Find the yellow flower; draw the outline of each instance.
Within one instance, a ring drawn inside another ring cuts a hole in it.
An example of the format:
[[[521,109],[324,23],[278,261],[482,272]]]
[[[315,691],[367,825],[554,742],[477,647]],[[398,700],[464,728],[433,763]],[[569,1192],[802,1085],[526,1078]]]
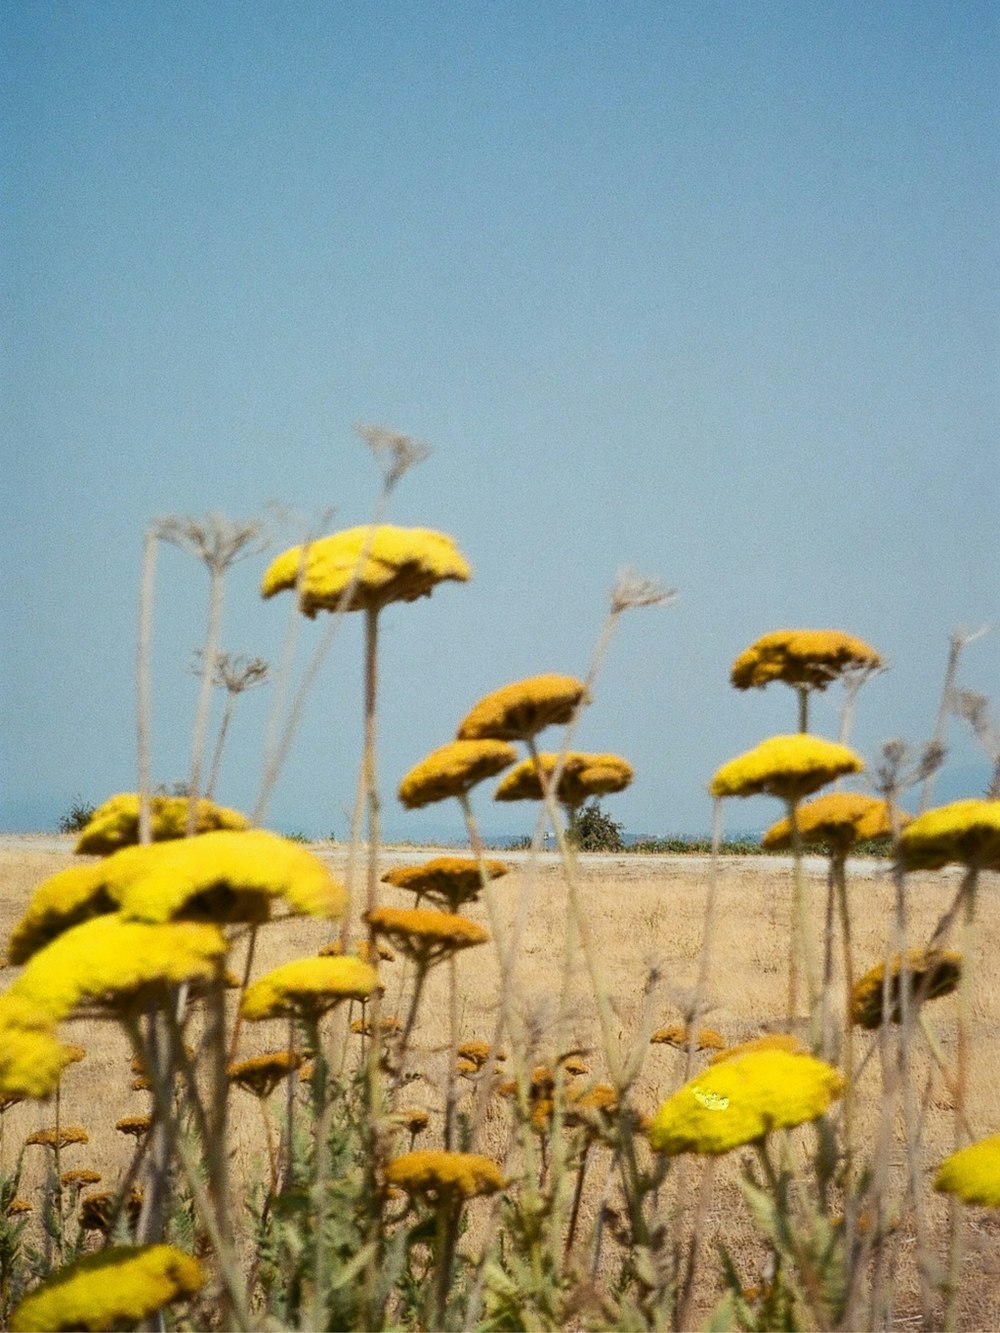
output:
[[[91,1184],[99,1183],[102,1179],[102,1174],[86,1167],[64,1171],[61,1176],[61,1182],[64,1187],[79,1189]]]
[[[914,819],[900,837],[900,857],[906,869],[936,869],[953,862],[980,869],[1000,871],[1000,800],[970,799],[956,802],[932,809]]]
[[[86,1130],[79,1126],[59,1126],[38,1130],[29,1135],[25,1140],[26,1145],[38,1145],[62,1149],[71,1145],[89,1143],[89,1136]]]
[[[285,1049],[252,1057],[230,1065],[227,1071],[230,1081],[261,1099],[268,1097],[282,1080],[301,1065],[302,1057],[297,1051]]]
[[[767,794],[790,800],[801,798],[840,776],[864,769],[863,760],[847,747],[806,733],[772,737],[720,767],[712,779],[709,790],[713,797],[744,796]]]
[[[347,999],[365,1000],[380,985],[376,969],[356,956],[345,955],[338,957],[317,957],[298,959],[277,967],[253,983],[245,992],[241,1008],[244,1017],[250,1020],[299,1015],[315,1019],[330,1008]]]
[[[504,1188],[505,1181],[500,1167],[484,1156],[471,1153],[423,1150],[407,1153],[391,1161],[386,1167],[385,1176],[387,1183],[403,1189],[412,1195],[425,1196],[434,1201],[456,1201],[495,1193]]]
[[[95,1230],[107,1234],[111,1231],[120,1204],[117,1194],[109,1192],[101,1192],[82,1199],[78,1215],[81,1229],[86,1231]],[[143,1193],[133,1188],[123,1208],[131,1225],[134,1226],[140,1215],[143,1199]]]
[[[24,915],[13,930],[8,947],[9,962],[17,966],[22,965],[35,953],[66,930],[93,917],[115,912],[117,905],[106,889],[106,865],[102,862],[71,867],[48,878],[35,890]]]
[[[132,1136],[138,1139],[150,1131],[152,1123],[152,1116],[148,1114],[127,1116],[118,1120],[115,1125],[116,1130],[126,1135]]]
[[[655,1031],[650,1039],[651,1043],[670,1045],[679,1049],[686,1050],[690,1043],[690,1031],[685,1025],[671,1025]],[[725,1042],[720,1033],[710,1028],[700,1028],[697,1034],[695,1049],[701,1051],[709,1049],[719,1050],[724,1048]]]
[[[58,1041],[54,1032],[54,1024],[47,1014],[31,1001],[8,993],[0,997],[0,1093],[8,1099],[45,1098],[55,1091],[64,1069],[73,1060],[70,1050]]]
[[[913,949],[908,952],[909,991],[912,1004],[918,994],[926,985],[925,999],[933,999],[949,994],[957,988],[961,974],[961,955],[952,951],[927,951]],[[854,986],[851,995],[851,1012],[852,1022],[867,1029],[876,1029],[884,1021],[883,994],[884,964],[880,964],[864,975]],[[901,1022],[900,1001],[900,976],[903,965],[898,954],[891,959],[889,992],[892,1005],[891,1022]]]
[[[398,793],[399,800],[406,808],[413,809],[448,798],[462,796],[481,781],[502,771],[516,761],[517,753],[511,745],[503,741],[487,740],[457,740],[437,748],[411,769],[401,782]]]
[[[428,966],[465,948],[487,942],[489,938],[488,932],[476,923],[461,915],[420,908],[402,909],[381,906],[366,914],[366,919],[374,932],[391,939],[398,949],[423,966]]]
[[[844,1088],[844,1080],[834,1068],[812,1057],[775,1050],[762,1050],[714,1065],[678,1090],[658,1111],[648,1131],[652,1149],[670,1155],[686,1152],[717,1155],[761,1138],[774,1129],[792,1127],[820,1117]]]
[[[709,1064],[715,1064],[734,1059],[757,1051],[781,1051],[795,1055],[805,1055],[809,1053],[806,1047],[795,1037],[788,1033],[777,1032],[764,1034],[739,1044],[719,1050],[716,1054],[710,1057]]]
[[[192,922],[157,924],[124,920],[116,914],[92,919],[63,933],[32,957],[6,997],[28,1002],[38,1014],[54,1024],[68,1016],[84,1000],[116,1004],[151,1000],[164,987],[214,976],[227,947],[223,936],[215,926]]]
[[[429,1112],[424,1108],[406,1108],[393,1113],[392,1120],[408,1130],[410,1134],[414,1136],[427,1128],[430,1120]]]
[[[780,680],[792,686],[802,686],[821,691],[835,678],[852,668],[879,668],[883,662],[876,650],[862,640],[838,630],[779,630],[766,634],[758,639],[735,660],[731,669],[731,682],[737,689],[762,688],[773,680]]]
[[[934,1182],[935,1190],[953,1194],[966,1203],[1000,1207],[1000,1134],[974,1143],[950,1155],[940,1166]]]
[[[457,1055],[460,1062],[464,1060],[475,1068],[466,1072],[473,1072],[482,1068],[487,1062],[493,1049],[489,1043],[484,1041],[473,1040],[460,1044],[457,1049]],[[507,1060],[506,1052],[500,1050],[496,1052],[495,1059],[498,1063]]]
[[[366,559],[361,559],[372,530],[366,526],[349,529],[287,551],[274,560],[264,575],[260,589],[265,599],[282,590],[299,588],[299,605],[304,614],[314,618],[319,610],[335,610],[343,593],[356,577],[357,583],[346,609],[380,608],[394,601],[412,601],[430,595],[435,585],[445,580],[466,581],[472,576],[470,567],[450,536],[429,529],[377,526]]]
[[[43,1282],[14,1310],[9,1327],[16,1333],[61,1329],[108,1330],[139,1323],[172,1301],[195,1294],[205,1281],[199,1262],[171,1245],[160,1244],[140,1247],[111,1247],[77,1261]]]
[[[17,1195],[10,1203],[5,1210],[8,1217],[26,1214],[33,1211],[33,1206],[26,1200]]]
[[[454,913],[463,903],[477,900],[482,884],[479,864],[475,859],[447,856],[432,859],[422,864],[395,868],[384,874],[381,881],[415,892],[419,898],[424,897]],[[508,874],[508,866],[497,860],[485,860],[482,864],[485,878],[491,880]]]
[[[461,740],[479,740],[483,739],[516,740],[529,738],[550,725],[560,725],[568,722],[579,705],[589,701],[584,683],[569,675],[544,674],[512,683],[487,695],[476,704],[460,725],[456,736]]]
[[[892,831],[889,807],[886,801],[860,793],[832,792],[800,805],[796,813],[802,844],[827,844],[835,854],[846,854],[856,842],[889,837]],[[769,850],[785,850],[792,845],[791,824],[787,815],[769,828],[762,837],[762,845]],[[899,812],[901,825],[911,818]]]
[[[138,844],[140,798],[138,793],[121,793],[110,798],[96,809],[80,834],[75,850],[79,854],[107,855],[123,847]],[[185,837],[190,801],[189,797],[173,797],[156,795],[151,798],[151,833],[154,842]],[[199,834],[219,829],[244,830],[250,826],[247,820],[240,812],[219,806],[206,798],[197,801],[195,832]]]
[[[267,920],[272,900],[282,899],[291,913],[331,918],[340,916],[346,904],[346,893],[321,860],[305,848],[279,835],[257,829],[243,832],[221,831],[156,845],[127,848],[105,861],[107,890],[116,899],[125,918],[161,922],[180,917],[221,922]]]
[[[588,798],[621,791],[631,783],[634,770],[625,759],[613,754],[594,754],[571,751],[566,754],[556,796],[561,803],[572,808],[582,805]],[[529,757],[508,773],[496,789],[494,799],[501,801],[528,800],[542,800],[542,790],[534,760]],[[551,780],[559,758],[555,753],[545,752],[538,755],[545,778]]]

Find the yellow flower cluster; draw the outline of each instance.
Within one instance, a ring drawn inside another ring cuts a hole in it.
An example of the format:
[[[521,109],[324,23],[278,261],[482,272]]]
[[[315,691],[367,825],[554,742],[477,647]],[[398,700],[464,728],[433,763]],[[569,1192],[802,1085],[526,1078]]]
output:
[[[710,1057],[710,1064],[714,1064],[759,1051],[782,1051],[795,1055],[804,1055],[809,1053],[804,1045],[794,1036],[788,1033],[777,1032],[764,1034],[739,1044],[719,1050],[716,1054]]]
[[[11,1099],[48,1097],[56,1088],[63,1070],[72,1060],[72,1051],[59,1042],[55,1035],[53,1021],[29,1000],[8,993],[0,997],[0,1092],[11,1105]]]
[[[259,1098],[264,1098],[270,1095],[281,1081],[300,1066],[302,1057],[295,1051],[286,1049],[252,1057],[230,1065],[227,1071],[230,1081]]]
[[[556,796],[559,802],[574,809],[591,797],[622,791],[630,784],[634,776],[632,767],[625,759],[613,754],[592,754],[570,750],[565,756]],[[542,787],[533,758],[528,757],[508,773],[496,789],[494,798],[499,801],[542,800]],[[559,758],[557,754],[545,752],[538,757],[547,782],[551,781]]]
[[[62,1149],[70,1145],[83,1144],[89,1143],[89,1134],[82,1126],[60,1126],[44,1128],[33,1132],[25,1139],[25,1145],[38,1145]]]
[[[446,856],[432,859],[422,864],[393,868],[382,876],[382,881],[411,891],[450,911],[454,912],[465,902],[473,901],[478,897],[482,883],[480,864],[476,859]],[[488,881],[508,874],[508,867],[501,861],[489,859],[482,862],[482,871]]]
[[[80,834],[75,850],[79,854],[107,855],[123,847],[138,844],[140,798],[137,793],[121,793],[110,798],[97,808]],[[151,833],[154,842],[183,838],[186,834],[190,802],[189,798],[156,795],[151,798]],[[196,801],[195,832],[199,834],[216,830],[246,830],[249,826],[247,819],[237,811],[222,807],[205,798]]]
[[[938,998],[956,990],[961,976],[962,960],[958,952],[911,949],[907,955],[908,988],[912,1003],[922,991],[926,999]],[[864,975],[853,987],[850,1003],[852,1023],[868,1029],[878,1028],[884,1021],[883,1001],[885,965],[879,964]],[[901,1019],[900,1005],[902,961],[898,954],[891,959],[889,985],[892,1022],[899,1023]]]
[[[139,1138],[148,1133],[153,1123],[152,1116],[148,1114],[138,1114],[120,1118],[115,1124],[116,1130],[128,1136]]]
[[[65,931],[93,917],[114,912],[118,906],[106,888],[106,863],[99,863],[71,867],[48,877],[34,892],[24,915],[14,928],[8,944],[8,958],[13,965],[20,966],[39,950]]]
[[[715,1064],[679,1089],[658,1111],[648,1131],[651,1147],[669,1156],[687,1152],[717,1156],[761,1138],[774,1129],[791,1127],[819,1118],[844,1088],[843,1078],[833,1067],[812,1057],[775,1050],[761,1050]]]
[[[983,870],[1000,870],[1000,800],[970,799],[955,802],[929,810],[912,821],[900,838],[900,858],[907,869],[937,869],[949,863],[957,863]]]
[[[795,800],[810,794],[829,782],[848,773],[861,771],[864,766],[862,759],[846,746],[807,734],[774,736],[720,767],[710,783],[709,790],[713,797],[745,797],[760,794],[772,795],[785,800]]]
[[[475,740],[491,738],[501,740],[522,740],[533,736],[548,726],[568,723],[578,706],[588,701],[585,684],[572,676],[549,673],[527,678],[500,688],[483,697],[472,709],[460,725],[457,733],[458,739]]]
[[[504,1188],[505,1181],[500,1167],[484,1156],[472,1153],[424,1150],[407,1153],[389,1162],[385,1171],[386,1183],[403,1189],[412,1195],[420,1195],[436,1201],[457,1201],[495,1193]]]
[[[466,948],[489,941],[489,932],[470,919],[462,915],[421,908],[401,909],[381,906],[366,914],[366,919],[374,933],[389,938],[399,950],[424,967]]]
[[[821,691],[834,679],[850,668],[876,669],[882,665],[882,659],[875,649],[860,639],[838,630],[779,630],[764,635],[737,657],[731,668],[731,683],[738,689],[761,688],[776,679],[793,686],[802,686]]]
[[[846,853],[856,842],[887,837],[892,833],[889,805],[886,801],[860,793],[846,792],[831,792],[800,805],[797,811],[797,822],[802,843],[807,845],[826,844],[837,854]],[[766,831],[761,840],[764,847],[771,851],[786,850],[792,846],[791,823],[787,815]],[[901,825],[911,817],[900,814]]]
[[[485,739],[481,740],[458,740],[438,747],[410,770],[403,779],[398,790],[399,801],[407,808],[414,809],[445,799],[462,796],[484,779],[496,775],[516,761],[518,752],[505,741]]]
[[[244,1018],[253,1021],[285,1016],[302,1016],[314,1019],[342,1001],[350,999],[365,1000],[379,985],[378,972],[374,967],[353,955],[301,958],[277,967],[250,985],[244,995],[241,1008]]]
[[[682,1050],[687,1049],[690,1043],[690,1029],[683,1025],[669,1025],[654,1032],[650,1039],[652,1044],[666,1044]],[[719,1032],[710,1028],[700,1028],[697,1032],[695,1047],[696,1051],[713,1050],[722,1050],[725,1046],[725,1040]]]
[[[12,1315],[10,1326],[14,1333],[39,1333],[56,1329],[107,1330],[138,1324],[172,1301],[195,1294],[205,1280],[198,1260],[168,1244],[137,1247],[113,1247],[91,1254],[56,1273],[23,1300]]]
[[[265,599],[282,590],[299,588],[299,608],[311,618],[321,610],[334,611],[349,586],[357,580],[346,609],[350,611],[382,607],[395,601],[412,601],[430,594],[436,585],[445,580],[468,581],[472,570],[450,536],[433,530],[380,525],[373,531],[367,526],[344,530],[303,546],[295,546],[276,558],[262,577],[261,592]]]
[[[1000,1208],[1000,1134],[974,1143],[954,1153],[943,1162],[937,1173],[934,1184],[938,1191],[954,1194],[966,1203]]]

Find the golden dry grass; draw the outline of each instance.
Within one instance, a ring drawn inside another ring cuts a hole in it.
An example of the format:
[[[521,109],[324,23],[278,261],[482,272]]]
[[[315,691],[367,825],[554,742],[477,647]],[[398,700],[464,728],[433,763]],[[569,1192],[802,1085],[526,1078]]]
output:
[[[706,865],[672,858],[589,857],[579,866],[581,897],[614,1008],[616,1034],[624,1052],[655,1028],[681,1020],[697,974],[708,889]],[[733,1043],[784,1025],[792,876],[781,864],[764,859],[723,860],[719,868],[717,922],[705,1020]],[[531,872],[519,865],[494,886],[502,932],[509,936],[523,894],[528,914],[514,976],[520,1008],[538,1042],[528,1059],[549,1060],[571,1047],[587,1050],[593,1080],[605,1078],[595,1005],[581,962],[575,964],[568,1015],[560,1022],[559,1001],[567,905],[564,872],[552,863]],[[62,1167],[92,1166],[106,1173],[103,1188],[112,1188],[128,1161],[133,1143],[113,1129],[116,1119],[148,1109],[148,1095],[131,1091],[127,1052],[118,1028],[89,1021],[69,1025],[66,1038],[87,1047],[88,1056],[64,1075],[63,1122],[85,1125],[91,1144],[65,1150]],[[974,1068],[966,1105],[977,1137],[1000,1130],[994,1072],[1000,1067],[1000,989],[994,962],[1000,950],[1000,902],[998,876],[984,876],[980,892],[973,1008]],[[423,1142],[432,1143],[441,1123],[448,1057],[447,968],[438,968],[431,978],[414,1037],[414,1080],[405,1088],[401,1104],[427,1107],[432,1120]],[[1000,1222],[992,1212],[972,1209],[962,1291],[962,1328],[1000,1327]],[[718,1164],[705,1252],[722,1236],[750,1283],[762,1252],[736,1182],[749,1153],[736,1152]],[[461,1040],[491,1039],[497,1014],[498,968],[492,945],[470,951],[458,960]],[[854,879],[850,886],[858,974],[884,957],[895,893],[886,869],[873,876]],[[38,882],[68,864],[68,854],[8,850],[0,842],[0,933],[5,939]],[[928,1083],[923,1171],[927,1179],[952,1146],[951,1102],[944,1084],[921,1051],[917,1056],[918,1087]],[[331,936],[328,924],[299,920],[264,929],[258,948],[255,975],[289,958],[316,952]],[[957,876],[941,871],[907,878],[912,943],[925,942],[955,893]],[[649,1045],[635,1096],[651,1112],[682,1079],[684,1052]],[[240,1140],[236,1172],[264,1172],[264,1152],[256,1114],[245,1094],[234,1091]],[[52,1107],[24,1102],[3,1116],[3,1163],[8,1168],[28,1132],[52,1121]],[[915,1237],[900,1229],[894,1263],[902,1276],[899,1319],[913,1311]],[[881,1089],[876,1058],[871,1060],[859,1087],[861,1125],[873,1138]],[[409,973],[400,961],[382,966],[386,989],[383,1012],[402,1014]],[[946,1056],[954,1057],[954,997],[934,1002],[927,1010]],[[284,1044],[286,1027],[279,1023],[245,1026],[241,1055]],[[28,1148],[21,1194],[37,1205],[44,1180],[45,1149]],[[480,1150],[499,1155],[503,1148],[503,1113],[490,1115]],[[817,938],[821,928],[824,891],[822,877],[808,877]],[[406,892],[382,885],[385,903],[412,905]],[[691,1162],[681,1174],[694,1194],[702,1166]],[[937,1232],[943,1227],[944,1204],[933,1198],[930,1221]],[[898,1138],[891,1165],[901,1180],[904,1160]],[[467,914],[488,926],[486,908],[478,903]],[[841,1012],[844,998],[838,962],[835,1012]],[[857,1050],[862,1055],[873,1036],[859,1034]],[[343,854],[325,853],[341,871]],[[704,1310],[713,1293],[705,1289],[700,1304]],[[607,1164],[593,1172],[597,1188]],[[804,1148],[811,1130],[798,1131]]]

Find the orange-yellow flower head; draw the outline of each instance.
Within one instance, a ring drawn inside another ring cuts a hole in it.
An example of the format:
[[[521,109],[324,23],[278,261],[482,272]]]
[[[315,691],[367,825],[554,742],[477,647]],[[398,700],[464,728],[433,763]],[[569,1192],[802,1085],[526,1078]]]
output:
[[[0,997],[0,1094],[4,1108],[26,1098],[47,1098],[57,1087],[63,1071],[73,1060],[72,1050],[58,1041],[55,1035],[55,1024],[45,1009],[32,1001],[8,992]]]
[[[117,911],[117,904],[107,890],[106,864],[101,862],[70,867],[51,876],[42,882],[34,892],[24,915],[14,928],[8,946],[8,958],[13,965],[20,966],[39,950],[65,931],[89,919]]]
[[[926,999],[934,999],[956,991],[961,976],[962,960],[958,952],[914,949],[907,953],[908,992],[911,1006],[921,996]],[[867,1029],[876,1029],[885,1021],[883,1004],[885,965],[879,964],[863,976],[853,987],[850,1004],[852,1022]],[[892,1022],[900,1023],[901,976],[904,970],[898,953],[891,960],[889,983],[890,1018]]]
[[[138,844],[140,797],[135,793],[121,793],[110,798],[96,809],[80,834],[74,851],[79,854],[107,855],[123,847]],[[151,829],[153,842],[184,838],[186,834],[190,798],[156,795],[151,798]],[[206,798],[196,801],[195,832],[199,834],[222,829],[243,830],[249,827],[247,819],[239,812],[219,806]]]
[[[556,797],[563,805],[574,808],[584,803],[587,799],[624,790],[632,781],[633,769],[625,759],[613,754],[594,754],[572,751],[565,755]],[[494,797],[497,801],[542,800],[542,787],[533,758],[529,756],[506,775],[497,788]],[[551,781],[559,758],[558,754],[543,752],[538,757],[547,783]]]
[[[476,858],[447,857],[434,858],[420,865],[406,866],[391,869],[382,877],[382,881],[413,892],[420,898],[425,898],[453,913],[464,903],[477,899],[482,886],[480,864]],[[497,860],[483,860],[482,874],[488,881],[508,874],[508,866]]]
[[[797,807],[797,822],[802,843],[808,845],[825,844],[835,855],[847,853],[856,842],[889,837],[893,833],[889,807],[886,801],[860,793],[832,791]],[[786,816],[769,828],[762,837],[762,846],[773,851],[786,850],[792,846],[791,820]],[[900,813],[900,824],[907,822],[910,816]]]
[[[377,969],[353,955],[303,958],[291,961],[274,969],[248,987],[241,1006],[244,1017],[250,1021],[287,1016],[299,1016],[315,1019],[332,1007],[348,999],[365,1000],[379,985]]]
[[[716,1156],[757,1140],[773,1130],[792,1127],[818,1118],[843,1091],[844,1080],[833,1067],[810,1056],[775,1050],[761,1050],[713,1065],[677,1091],[658,1111],[648,1131],[652,1149],[670,1155],[689,1152]]]
[[[565,724],[570,720],[578,706],[589,701],[585,685],[574,677],[555,674],[544,674],[512,683],[489,694],[480,700],[461,723],[456,736],[461,740],[497,739],[502,740],[522,740],[532,737],[548,726]]]
[[[767,1033],[730,1047],[725,1047],[710,1057],[709,1063],[714,1064],[734,1059],[757,1051],[783,1051],[789,1054],[806,1055],[810,1053],[798,1038],[787,1032]]]
[[[683,1025],[669,1025],[654,1032],[650,1039],[652,1044],[666,1044],[685,1051],[690,1046],[691,1030]],[[713,1050],[722,1050],[725,1046],[725,1040],[719,1032],[710,1028],[699,1028],[695,1040],[696,1051]]]
[[[966,1203],[1000,1208],[1000,1134],[974,1143],[952,1154],[940,1166],[934,1184],[936,1190],[955,1195]]]
[[[800,630],[777,630],[764,635],[737,657],[731,668],[731,683],[738,689],[761,688],[774,680],[821,691],[832,681],[849,669],[862,668],[873,670],[882,666],[882,660],[876,650],[862,640],[838,630]]]
[[[194,1295],[205,1281],[199,1261],[168,1244],[135,1247],[111,1247],[87,1256],[56,1272],[27,1296],[12,1314],[10,1326],[14,1333],[38,1333],[57,1329],[108,1330],[137,1325],[171,1302]]]
[[[710,783],[709,790],[713,797],[771,795],[788,801],[800,799],[841,776],[863,770],[864,764],[860,757],[847,747],[812,735],[799,733],[772,737],[720,767]]]
[[[465,916],[422,908],[400,909],[389,907],[379,907],[366,914],[368,924],[374,933],[388,938],[401,951],[422,966],[428,966],[461,950],[488,941],[490,936],[485,929]]]
[[[277,557],[266,571],[260,588],[265,599],[280,591],[299,587],[299,608],[311,618],[321,610],[334,611],[350,585],[355,585],[346,606],[346,610],[377,609],[395,601],[412,601],[431,594],[434,587],[444,580],[468,581],[472,570],[450,536],[427,529],[380,525],[373,530],[366,526],[349,529],[289,550]]]
[[[413,809],[453,797],[461,797],[481,781],[502,771],[516,761],[517,753],[512,745],[504,741],[485,739],[481,740],[459,740],[445,744],[432,752],[405,776],[399,788],[399,799],[406,808]]]
[[[903,832],[900,839],[900,857],[906,869],[937,869],[949,863],[957,863],[981,870],[1000,871],[1000,800],[971,799],[959,801],[929,810],[914,819]]]
[[[454,1203],[482,1195],[493,1194],[504,1188],[505,1181],[500,1167],[485,1156],[472,1153],[419,1150],[397,1157],[386,1166],[385,1175],[387,1183],[406,1190],[408,1194],[426,1197],[436,1202],[445,1201]]]
[[[280,1083],[300,1066],[302,1058],[298,1052],[286,1049],[252,1057],[230,1065],[227,1071],[230,1081],[261,1099],[268,1097]]]

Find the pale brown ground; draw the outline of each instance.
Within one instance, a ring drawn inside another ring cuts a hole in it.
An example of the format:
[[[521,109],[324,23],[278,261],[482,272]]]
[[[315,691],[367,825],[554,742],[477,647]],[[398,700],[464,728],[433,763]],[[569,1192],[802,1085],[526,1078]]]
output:
[[[624,1052],[638,1042],[647,1057],[633,1095],[650,1112],[681,1082],[684,1055],[667,1047],[645,1045],[644,1030],[679,1021],[697,974],[708,889],[708,868],[673,857],[659,861],[588,857],[579,866],[581,898],[615,1014],[615,1037]],[[710,968],[708,1022],[733,1043],[785,1024],[791,877],[787,869],[767,859],[722,860],[718,880],[717,927]],[[587,1048],[593,1079],[607,1078],[590,984],[577,953],[568,1020],[559,1024],[559,1001],[567,912],[565,878],[552,858],[532,873],[521,863],[495,885],[501,931],[508,938],[520,902],[527,912],[515,979],[519,1009],[539,1037],[529,1060],[545,1060],[572,1046]],[[125,1046],[111,1026],[90,1022],[68,1025],[65,1037],[87,1047],[88,1057],[65,1074],[62,1120],[86,1126],[91,1144],[65,1150],[63,1165],[102,1168],[110,1189],[127,1162],[130,1143],[113,1129],[115,1119],[147,1109],[147,1095],[131,1091]],[[977,1137],[1000,1132],[995,1079],[1000,1075],[1000,987],[995,961],[1000,951],[1000,886],[996,876],[985,876],[980,886],[974,989],[974,1068],[968,1099],[969,1118]],[[971,1329],[1000,1328],[1000,1226],[995,1211],[969,1209],[961,1327]],[[432,1147],[440,1119],[447,1062],[447,968],[439,968],[430,982],[415,1035],[417,1079],[405,1089],[401,1102],[424,1106],[437,1116],[423,1142]],[[749,1153],[734,1152],[719,1162],[705,1243],[708,1270],[714,1269],[713,1241],[722,1235],[750,1283],[761,1251],[736,1181]],[[491,1038],[497,1013],[498,969],[492,945],[462,954],[458,963],[461,1039]],[[887,871],[851,882],[857,974],[881,960],[892,916],[894,891]],[[0,841],[0,933],[4,939],[40,880],[71,863],[67,853],[5,848]],[[314,952],[332,936],[329,924],[298,920],[270,927],[261,934],[255,974],[295,956]],[[925,941],[953,896],[959,880],[954,872],[910,876],[908,892],[912,944]],[[935,1074],[927,1103],[923,1173],[929,1183],[937,1163],[951,1150],[953,1129],[948,1090]],[[3,1162],[8,1169],[28,1131],[52,1122],[52,1106],[24,1103],[3,1116]],[[256,1109],[237,1091],[233,1102],[242,1139],[236,1170],[264,1172]],[[912,1316],[914,1237],[902,1229],[895,1261],[901,1274],[899,1327]],[[954,1059],[954,997],[934,1002],[927,1011],[947,1058]],[[385,966],[385,1012],[402,1014],[407,968],[398,962]],[[879,1092],[878,1062],[873,1058],[860,1085],[862,1120],[874,1128]],[[244,1054],[284,1044],[285,1026],[264,1024],[245,1029]],[[23,1194],[38,1204],[44,1148],[28,1148]],[[499,1112],[490,1116],[480,1150],[501,1156],[506,1123]],[[819,937],[825,892],[821,875],[809,878],[814,926]],[[946,1210],[927,1185],[932,1225],[940,1235]],[[412,906],[412,895],[384,886],[384,902]],[[344,852],[321,849],[337,871],[343,870]],[[474,905],[468,914],[488,925],[486,906]],[[686,1174],[695,1189],[702,1167],[695,1162]],[[838,960],[835,1008],[844,1004]],[[598,1163],[592,1175],[597,1186],[607,1165]],[[902,1168],[903,1156],[897,1147],[892,1166]],[[858,1049],[863,1052],[871,1038],[862,1033]],[[427,855],[415,849],[410,859],[419,863]],[[921,1052],[918,1069],[930,1069]]]

